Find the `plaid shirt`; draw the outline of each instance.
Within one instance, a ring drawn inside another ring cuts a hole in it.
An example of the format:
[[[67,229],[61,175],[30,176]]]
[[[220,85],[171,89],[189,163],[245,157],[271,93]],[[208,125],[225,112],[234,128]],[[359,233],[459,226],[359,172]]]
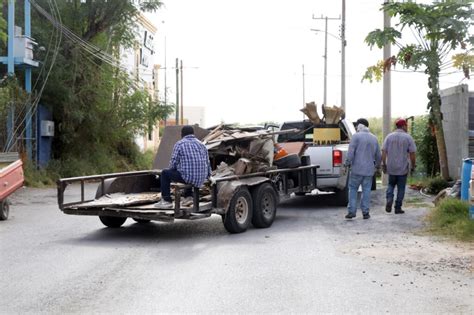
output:
[[[185,182],[199,188],[210,175],[210,163],[207,148],[193,135],[187,135],[175,144],[171,158],[169,168],[178,170]]]

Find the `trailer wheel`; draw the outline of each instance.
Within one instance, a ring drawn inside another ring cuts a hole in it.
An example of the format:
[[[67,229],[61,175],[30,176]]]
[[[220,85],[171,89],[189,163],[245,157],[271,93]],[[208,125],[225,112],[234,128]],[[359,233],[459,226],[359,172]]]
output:
[[[238,190],[233,196],[230,203],[228,210],[222,217],[223,222],[226,229],[229,233],[240,233],[246,231],[248,228],[252,219],[253,210],[252,197],[250,193],[247,188],[243,187]]]
[[[254,211],[252,219],[252,223],[254,227],[259,228],[267,228],[271,226],[273,222],[276,215],[277,205],[277,195],[273,187],[270,183],[263,183],[255,188],[252,192],[252,197],[254,205]]]
[[[118,228],[123,225],[127,218],[119,217],[103,216],[99,216],[100,221],[106,226],[112,228]]]
[[[9,215],[9,203],[7,199],[1,201],[0,206],[0,220],[7,220]]]
[[[149,223],[151,220],[145,219],[140,219],[134,218],[132,219],[138,223],[143,224]]]

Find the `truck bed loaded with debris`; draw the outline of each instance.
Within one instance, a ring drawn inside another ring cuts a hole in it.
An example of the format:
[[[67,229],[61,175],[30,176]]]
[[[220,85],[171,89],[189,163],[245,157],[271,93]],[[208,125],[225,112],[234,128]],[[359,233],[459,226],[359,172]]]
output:
[[[152,220],[170,222],[176,219],[187,219],[191,220],[209,217],[213,214],[221,215],[226,230],[231,233],[245,232],[251,223],[255,228],[266,228],[271,226],[275,217],[278,203],[292,193],[310,192],[316,187],[317,165],[312,165],[308,157],[297,153],[282,153],[281,148],[275,146],[274,138],[280,134],[287,134],[299,132],[295,129],[280,131],[234,128],[222,124],[211,130],[206,130],[193,125],[195,136],[205,144],[208,150],[212,169],[211,179],[199,188],[193,187],[193,201],[186,203],[182,197],[184,190],[191,186],[179,183],[172,183],[174,209],[157,209],[155,203],[161,199],[160,178],[161,170],[168,166],[173,146],[180,138],[180,126],[166,126],[154,163],[152,170],[98,175],[59,179],[58,184],[58,206],[65,214],[98,216],[102,223],[109,227],[120,227],[129,217],[142,224]],[[74,187],[81,190],[80,200],[68,200],[67,187]],[[94,196],[86,198],[86,184],[90,182],[98,183]]]
[[[289,146],[304,145],[302,154],[309,156],[312,162],[319,165],[317,180],[317,187],[318,191],[327,192],[334,192],[334,205],[346,206],[348,202],[347,172],[343,172],[343,165],[347,155],[350,140],[355,131],[354,125],[345,119],[345,114],[343,110],[335,105],[331,107],[322,105],[322,117],[319,116],[315,103],[311,102],[306,104],[305,108],[300,110],[310,119],[305,120],[284,122],[281,126],[281,131],[295,129],[301,130],[296,133],[283,133],[278,136],[278,141],[281,146],[285,148]],[[375,190],[375,176],[372,186],[372,190]],[[306,194],[297,192],[296,195],[301,195]]]

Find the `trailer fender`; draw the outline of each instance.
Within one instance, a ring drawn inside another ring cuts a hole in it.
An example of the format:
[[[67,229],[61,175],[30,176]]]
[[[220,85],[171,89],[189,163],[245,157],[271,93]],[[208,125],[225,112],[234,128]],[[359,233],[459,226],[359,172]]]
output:
[[[255,186],[260,184],[266,182],[270,181],[268,177],[258,176],[254,177],[229,181],[222,183],[218,183],[218,185],[223,185],[218,189],[217,198],[217,207],[223,209],[227,210],[229,206],[230,201],[237,190],[242,186],[249,187]]]

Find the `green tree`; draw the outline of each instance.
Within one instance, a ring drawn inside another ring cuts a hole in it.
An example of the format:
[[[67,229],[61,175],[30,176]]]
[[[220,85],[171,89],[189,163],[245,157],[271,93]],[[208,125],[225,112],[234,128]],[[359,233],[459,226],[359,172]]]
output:
[[[421,68],[428,76],[428,86],[430,90],[428,94],[428,106],[430,117],[434,127],[442,177],[446,179],[449,178],[448,164],[444,134],[442,126],[441,100],[439,92],[439,78],[441,71],[454,66],[462,69],[467,79],[474,66],[472,55],[472,48],[467,48],[474,46],[474,38],[469,34],[469,29],[473,24],[472,0],[446,0],[428,4],[419,4],[411,2],[400,3],[396,2],[383,3],[382,10],[387,12],[393,17],[398,17],[399,21],[394,27],[390,27],[383,30],[377,29],[369,33],[365,40],[370,47],[376,46],[381,49],[385,44],[395,44],[399,49],[398,54],[380,62],[368,68],[363,78],[372,81],[373,77],[379,81],[385,71],[389,71],[391,67],[398,63],[405,68],[417,71]],[[414,38],[414,42],[401,43],[402,32],[405,28],[410,29]],[[460,54],[452,55],[456,50],[460,50]]]
[[[126,168],[133,159],[135,150],[133,139],[139,133],[145,133],[160,119],[164,118],[172,112],[172,106],[164,106],[157,100],[152,100],[147,91],[127,73],[118,68],[108,59],[84,50],[80,42],[72,40],[65,34],[58,48],[57,58],[48,78],[42,97],[41,102],[52,110],[57,129],[53,144],[53,157],[76,168],[63,171],[62,175],[79,175],[85,173],[114,171],[118,168]],[[120,57],[120,49],[136,45],[137,31],[136,24],[141,12],[130,0],[92,1],[71,0],[57,2],[56,10],[51,10],[50,14],[85,42],[92,44],[111,56]],[[37,7],[33,5],[33,36],[40,44],[45,46],[49,43],[57,43],[53,26],[40,12]],[[141,9],[153,12],[161,7],[161,0],[140,1]],[[37,70],[34,76],[40,78],[39,87],[46,78],[44,72]],[[49,8],[50,1],[35,0],[41,8]],[[50,45],[44,54],[51,56],[54,51],[54,45]],[[53,58],[45,59],[47,67]]]
[[[6,43],[7,37],[6,29],[7,25],[7,24],[4,18],[0,15],[0,43]]]
[[[436,139],[434,135],[434,129],[432,124],[428,115],[415,117],[413,124],[411,133],[417,146],[417,169],[422,170],[427,176],[432,177],[436,176],[439,172],[439,161],[438,152],[436,148]]]

